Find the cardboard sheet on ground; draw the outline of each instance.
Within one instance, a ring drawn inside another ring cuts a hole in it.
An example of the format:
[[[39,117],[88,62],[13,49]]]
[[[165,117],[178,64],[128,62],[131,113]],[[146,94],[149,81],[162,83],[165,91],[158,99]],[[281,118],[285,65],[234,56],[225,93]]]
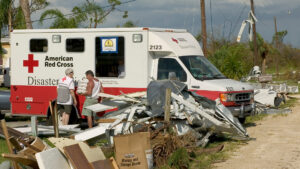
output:
[[[71,169],[71,168],[67,160],[64,156],[58,149],[59,148],[53,148],[48,150],[35,154],[38,164],[39,168],[42,169]]]
[[[99,147],[90,147],[85,143],[80,141],[72,140],[74,139],[62,138],[56,138],[52,137],[52,138],[47,139],[52,143],[63,153],[64,153],[63,147],[76,144],[80,144],[79,145],[89,162],[92,162],[100,160],[104,160],[105,158],[105,157],[102,151]]]
[[[151,149],[150,144],[150,133],[148,132],[142,132],[138,133],[133,134],[116,136],[114,137],[115,149],[116,160],[120,168],[121,169],[148,169],[148,165],[147,161],[146,152],[147,152]]]

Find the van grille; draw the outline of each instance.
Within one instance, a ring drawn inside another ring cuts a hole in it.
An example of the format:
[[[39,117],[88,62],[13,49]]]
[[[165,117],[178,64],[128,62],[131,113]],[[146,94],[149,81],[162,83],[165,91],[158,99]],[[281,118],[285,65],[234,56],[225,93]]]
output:
[[[238,104],[250,102],[250,97],[251,93],[237,93],[235,96],[235,102]]]

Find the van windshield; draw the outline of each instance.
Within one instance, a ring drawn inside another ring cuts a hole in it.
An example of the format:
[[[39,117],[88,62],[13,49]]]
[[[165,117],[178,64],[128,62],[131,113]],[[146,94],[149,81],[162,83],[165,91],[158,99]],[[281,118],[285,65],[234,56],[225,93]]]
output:
[[[190,72],[195,79],[199,80],[203,80],[222,79],[226,79],[226,77],[211,63],[203,56],[181,56],[180,59],[184,64],[186,67]]]

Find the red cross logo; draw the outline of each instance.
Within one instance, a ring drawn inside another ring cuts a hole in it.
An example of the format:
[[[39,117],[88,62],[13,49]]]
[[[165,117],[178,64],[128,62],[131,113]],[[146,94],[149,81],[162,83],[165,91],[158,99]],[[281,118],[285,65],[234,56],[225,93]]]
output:
[[[34,67],[38,67],[39,66],[39,62],[38,60],[34,60],[33,58],[33,54],[28,54],[28,60],[23,60],[23,65],[24,67],[28,67],[28,73],[33,73]]]
[[[178,40],[174,38],[172,38],[172,42],[173,41],[178,44]]]

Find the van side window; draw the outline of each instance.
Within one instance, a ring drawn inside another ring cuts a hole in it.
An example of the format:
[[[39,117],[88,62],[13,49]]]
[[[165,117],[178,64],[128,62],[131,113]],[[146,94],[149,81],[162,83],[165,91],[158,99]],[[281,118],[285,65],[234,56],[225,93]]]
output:
[[[95,43],[96,47],[96,55],[96,76],[99,77],[112,77],[121,78],[125,77],[125,46],[124,37],[96,37]]]
[[[46,39],[31,39],[30,42],[30,51],[33,52],[47,52],[48,50],[48,40]]]
[[[84,52],[84,50],[85,42],[83,38],[73,38],[69,39],[66,39],[66,51],[69,52]]]
[[[176,79],[182,82],[186,82],[187,80],[187,75],[186,73],[180,65],[175,59],[169,58],[160,58],[158,64],[158,69],[157,80],[174,79]]]

